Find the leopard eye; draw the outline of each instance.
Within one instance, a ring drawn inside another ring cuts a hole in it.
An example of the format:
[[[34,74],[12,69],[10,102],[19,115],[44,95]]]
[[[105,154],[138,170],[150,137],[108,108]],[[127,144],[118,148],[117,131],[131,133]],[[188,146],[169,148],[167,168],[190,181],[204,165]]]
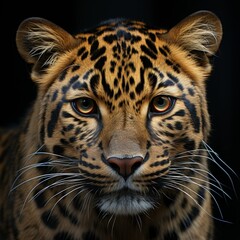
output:
[[[168,96],[158,96],[154,98],[153,99],[150,106],[150,111],[153,113],[160,114],[164,114],[170,111],[174,105],[175,101],[176,100],[172,97]]]
[[[84,115],[88,115],[93,114],[97,112],[97,106],[94,100],[90,98],[86,97],[82,97],[77,99],[72,102],[73,109],[79,114]]]

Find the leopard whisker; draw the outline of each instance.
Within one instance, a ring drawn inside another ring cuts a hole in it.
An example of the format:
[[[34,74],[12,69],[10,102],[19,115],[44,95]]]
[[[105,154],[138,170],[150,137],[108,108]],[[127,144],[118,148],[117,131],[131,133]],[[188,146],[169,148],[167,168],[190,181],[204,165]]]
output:
[[[237,195],[235,187],[232,179],[229,173],[223,168],[225,167],[231,172],[238,178],[238,176],[234,170],[220,158],[218,154],[215,152],[213,150],[206,142],[202,140],[203,143],[205,147],[205,148],[210,151],[208,151],[210,156],[211,156],[211,161],[214,163],[226,174],[230,181],[234,192],[235,194],[236,195]],[[215,158],[213,157],[215,156],[216,156],[218,160],[217,162]],[[220,163],[223,164],[224,167],[221,166]],[[214,153],[214,156],[211,153],[211,152]]]
[[[21,211],[22,212],[25,207],[26,203],[32,199],[28,200],[33,191],[39,186],[43,184],[45,182],[53,179],[56,176],[52,176],[52,177],[44,179],[45,180],[42,180],[37,184],[33,187],[27,195],[24,201]],[[52,188],[53,186],[57,184],[57,182],[55,182],[51,184],[46,187],[45,187],[39,191],[37,191],[39,192],[32,197],[34,199],[40,195],[42,193],[48,189]],[[36,177],[40,177],[41,179],[42,175]],[[27,179],[30,180],[32,179]]]
[[[45,178],[44,182],[51,179],[58,177],[68,176],[72,176],[73,174],[73,173],[48,173],[46,174],[38,175],[28,179],[11,188],[10,192],[11,192],[15,190],[23,185],[35,180],[42,179],[40,178]],[[76,175],[74,176],[78,176],[80,175]],[[77,173],[74,173],[74,175],[75,174]]]
[[[161,197],[161,193],[156,189],[157,188],[153,186],[158,184],[157,183],[156,181],[152,181],[152,188],[156,194],[157,194],[159,198]]]
[[[203,159],[207,159],[215,164],[226,174],[230,181],[233,189],[236,195],[236,190],[232,179],[230,175],[226,169],[223,168],[225,167],[236,176],[238,177],[238,176],[232,168],[222,160],[219,156],[206,142],[202,140],[205,149],[195,149],[179,153],[173,158],[175,159],[193,157],[200,157]],[[209,154],[207,155],[197,154],[193,154],[193,153],[201,151],[204,151]],[[187,155],[181,156],[181,155],[186,153],[188,153],[191,155]],[[221,166],[220,163],[223,164],[224,167]]]
[[[180,152],[176,154],[176,156],[180,156],[184,154],[191,154],[191,155],[195,153],[196,152],[203,152],[208,153],[209,151],[215,153],[212,149],[212,151],[208,150],[205,148],[196,148],[198,149],[194,149]],[[205,156],[204,154],[203,156]]]
[[[191,170],[203,177],[207,179],[207,180],[201,179],[202,178],[198,178],[191,176],[186,176],[190,179],[195,179],[205,183],[209,183],[209,185],[215,188],[215,189],[211,189],[213,192],[220,196],[222,196],[220,193],[215,190],[216,189],[220,191],[222,194],[223,192],[223,196],[226,196],[230,199],[231,199],[230,195],[225,192],[222,187],[221,183],[211,174],[215,179],[217,184],[214,184],[214,183],[210,181],[210,183],[208,180],[208,177],[205,173],[209,174],[211,173],[207,171],[202,169],[186,167],[180,168],[179,167],[173,168],[175,167],[171,168],[171,169],[177,172],[177,171],[186,170]],[[202,171],[203,173],[201,173]],[[182,177],[181,175],[180,177]]]
[[[195,194],[201,198],[202,199],[204,198],[201,196],[196,192],[190,188],[182,184],[177,181],[171,181],[171,183],[168,183],[164,186],[167,187],[171,187],[169,188],[178,190],[183,193],[195,202],[197,205],[198,206],[206,212],[206,210],[198,203],[196,199],[184,190],[181,188],[183,187],[187,189],[189,191]],[[175,186],[177,185],[181,187],[179,187]],[[209,215],[208,211],[207,214]]]
[[[223,216],[219,205],[215,197],[212,192],[217,193],[215,194],[220,195],[219,193],[209,187],[208,187],[205,185],[200,184],[193,180],[201,181],[203,180],[195,177],[189,177],[179,173],[179,176],[171,176],[172,179],[177,180],[180,184],[180,182],[193,184],[203,188],[204,190],[208,192],[214,201],[215,202],[220,214],[221,218],[223,218]],[[207,183],[209,182],[204,180],[203,182],[209,184]],[[200,197],[203,199],[204,199],[204,197]],[[199,197],[201,196],[199,195],[198,195]],[[179,178],[176,178],[177,177]],[[229,197],[230,199],[230,196]]]
[[[50,160],[45,162],[49,164],[56,162],[54,163],[59,163],[61,165],[67,165],[71,166],[72,163],[74,163],[74,165],[77,165],[78,161],[77,159],[73,159],[66,156],[57,154],[50,152],[41,152],[37,151],[35,152],[30,155],[31,157],[35,156],[39,156],[40,154],[40,156],[45,155],[53,157],[58,158],[58,159],[49,158],[49,159]]]
[[[90,194],[92,194],[92,190],[85,190],[88,191],[84,194],[83,201],[83,205],[82,210],[83,212],[86,208],[87,212],[86,210],[87,214],[86,217],[89,218],[90,218],[90,214],[91,210],[90,208],[92,199],[92,195]],[[80,193],[82,192],[78,193],[78,194],[82,194]]]
[[[185,194],[187,196],[195,202],[202,210],[203,211],[209,216],[214,219],[225,223],[232,223],[223,219],[221,209],[220,212],[222,218],[221,219],[214,216],[208,212],[198,203],[196,199],[195,199],[188,193],[184,190],[181,188],[183,187],[198,195],[197,193],[188,187],[182,184],[179,184],[179,183],[175,181],[167,184],[169,188],[178,190]],[[177,185],[181,186],[179,187],[175,186]]]
[[[112,237],[113,236],[115,235],[112,233],[114,233],[114,229],[116,221],[116,217],[117,219],[116,215],[113,214],[112,216],[114,216],[112,224],[111,233]]]
[[[42,144],[36,151],[30,154],[28,154],[25,158],[24,164],[25,163],[26,163],[27,160],[30,160],[34,155],[35,157],[35,154],[41,150],[44,146],[46,144]]]
[[[75,184],[76,182],[78,183],[82,183],[78,181],[81,181],[81,179],[71,179],[65,178],[67,179],[62,179],[55,182],[45,187],[38,192],[35,197],[37,197],[45,191],[49,189],[53,189],[52,188],[61,186],[68,185],[71,183],[72,185],[72,180]],[[40,184],[36,185],[34,188],[35,188],[42,184],[44,182],[40,182]],[[34,190],[33,188],[32,190],[31,193]],[[47,180],[49,180],[48,178]]]
[[[14,187],[16,183],[22,175],[28,171],[30,171],[30,170],[39,168],[44,167],[48,167],[63,166],[67,166],[70,164],[62,163],[64,162],[57,160],[53,160],[55,161],[50,161],[38,163],[28,165],[18,170],[18,174],[13,183],[11,188],[10,193],[13,189],[14,190],[15,187]]]
[[[54,198],[55,198],[59,195],[67,191],[68,190],[76,187],[80,185],[77,184],[75,185],[70,186],[66,188],[65,188],[62,190],[53,195],[46,201],[45,206]],[[33,200],[37,197],[38,194],[35,194],[29,201],[29,202]]]
[[[142,229],[142,220],[140,216],[138,215],[136,215],[135,217],[140,233]]]
[[[210,156],[203,155],[199,155],[193,154],[181,156],[174,157],[174,159],[188,158],[188,159],[192,160],[192,163],[189,164],[191,164],[195,163],[194,159],[191,158],[196,157],[201,157],[201,159],[206,159],[212,162],[218,166],[227,176],[229,179],[231,183],[231,185],[236,195],[236,192],[234,184],[232,179],[229,173],[219,164],[211,153],[214,153],[223,164],[224,162],[224,165],[228,166],[229,169],[235,173],[225,162],[221,159],[220,158],[213,150],[210,150],[209,155]],[[221,183],[216,179],[213,174],[210,173],[210,170],[209,173],[209,174],[212,180],[217,182],[221,188],[225,185]],[[198,164],[202,166],[202,167],[207,169],[206,166],[205,166],[198,162]],[[182,164],[184,163],[179,163],[178,161],[178,164]],[[207,149],[206,151],[208,151]],[[190,152],[189,150],[188,152]]]
[[[80,187],[75,188],[72,190],[68,192],[58,199],[53,206],[50,211],[50,216],[54,210],[54,209],[60,201],[61,201],[69,195],[74,192],[80,189],[82,190],[80,191],[84,191],[87,189],[83,189],[82,186],[78,186]],[[53,195],[56,196],[56,195],[57,194]]]
[[[204,158],[210,160],[212,160],[211,157],[207,156],[209,155],[195,154],[186,154],[184,155],[179,156],[177,155],[172,159],[176,160],[177,159],[188,158],[192,157],[190,158],[196,157],[200,157],[201,159]],[[193,159],[192,161],[194,161]]]

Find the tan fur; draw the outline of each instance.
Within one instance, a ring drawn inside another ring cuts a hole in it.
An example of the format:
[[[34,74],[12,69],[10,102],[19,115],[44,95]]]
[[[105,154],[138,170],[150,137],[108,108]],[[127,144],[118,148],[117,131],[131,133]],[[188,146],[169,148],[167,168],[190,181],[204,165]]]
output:
[[[0,236],[10,240],[57,239],[87,240],[152,240],[179,239],[183,240],[196,239],[210,240],[214,226],[213,221],[206,142],[210,131],[210,121],[207,106],[205,82],[212,69],[209,57],[215,55],[221,42],[222,30],[220,21],[212,12],[202,11],[191,15],[169,30],[148,28],[142,22],[130,22],[132,29],[124,22],[117,25],[113,22],[99,27],[92,32],[86,32],[73,36],[58,26],[44,19],[36,18],[27,19],[21,23],[17,32],[16,43],[20,54],[26,62],[33,64],[31,78],[38,87],[38,92],[35,102],[18,129],[1,134],[0,145],[1,196],[0,205]],[[89,102],[93,104],[93,111],[88,112]],[[79,105],[86,111],[81,112]]]

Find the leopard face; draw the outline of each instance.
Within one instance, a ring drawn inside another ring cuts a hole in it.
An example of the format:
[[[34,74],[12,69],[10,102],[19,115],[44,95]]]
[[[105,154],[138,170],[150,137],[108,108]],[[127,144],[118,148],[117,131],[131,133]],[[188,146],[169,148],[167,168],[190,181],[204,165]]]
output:
[[[76,227],[87,215],[117,216],[114,221],[124,221],[130,216],[141,216],[141,221],[145,221],[143,216],[148,215],[163,229],[158,239],[167,239],[167,236],[184,236],[186,229],[191,227],[190,221],[198,221],[186,236],[196,236],[196,227],[208,223],[203,229],[210,236],[211,195],[209,190],[207,157],[203,147],[207,140],[210,129],[210,121],[207,107],[205,82],[212,69],[210,59],[218,50],[222,34],[221,23],[215,15],[204,10],[191,15],[169,30],[152,28],[142,22],[121,19],[109,21],[91,30],[72,35],[53,23],[41,18],[30,18],[22,22],[17,33],[17,46],[20,54],[32,67],[31,77],[38,87],[38,94],[19,138],[19,155],[24,156],[18,160],[20,173],[13,182],[12,191],[21,189],[16,202],[26,204],[29,200],[28,212],[38,220],[34,223],[19,217],[18,224],[25,228],[41,230],[46,228],[36,227],[36,222],[47,225],[49,231],[46,236],[55,234],[53,239],[59,239],[59,236],[75,236],[77,240],[80,233],[84,235],[84,226]],[[115,234],[115,239],[139,239],[134,231],[127,238],[119,228]],[[96,220],[87,224],[88,228],[96,229]],[[95,231],[109,239],[101,227]],[[62,220],[53,214],[55,210],[63,215]],[[62,228],[71,229],[68,233],[58,232]],[[74,227],[63,221],[67,216]],[[182,217],[175,212],[177,208],[182,210]],[[24,237],[29,236],[26,230]],[[19,208],[14,208],[17,213]]]
[[[40,82],[39,106],[40,114],[40,145],[50,154],[50,159],[41,159],[40,164],[45,161],[62,173],[63,178],[79,179],[79,191],[92,193],[95,204],[100,210],[116,214],[137,214],[147,211],[157,205],[161,200],[161,192],[169,191],[170,186],[169,182],[175,170],[183,160],[175,158],[181,153],[199,148],[202,140],[206,140],[209,129],[209,120],[205,98],[204,80],[211,68],[206,56],[202,57],[202,62],[198,63],[194,51],[186,51],[184,43],[179,46],[169,38],[174,30],[168,32],[164,30],[152,29],[140,22],[123,20],[110,22],[91,31],[72,37],[59,28],[41,20],[36,19],[24,23],[21,28],[25,29],[30,26],[36,33],[19,31],[18,42],[20,53],[30,61],[35,61],[36,56],[39,56],[35,64],[33,72],[33,79]],[[56,38],[51,31],[55,31],[59,36],[45,54],[41,46],[33,46],[31,51],[27,51],[24,41],[28,37],[32,44],[44,44],[34,41],[39,30],[39,34],[43,29],[47,32],[41,41],[47,42],[47,38]],[[62,48],[68,45],[68,49],[61,53]]]

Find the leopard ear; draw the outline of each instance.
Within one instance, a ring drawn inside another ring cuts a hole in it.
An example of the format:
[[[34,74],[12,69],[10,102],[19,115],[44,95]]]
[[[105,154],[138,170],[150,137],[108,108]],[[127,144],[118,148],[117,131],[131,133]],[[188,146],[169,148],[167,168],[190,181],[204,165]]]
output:
[[[198,11],[187,17],[180,22],[175,26],[166,34],[166,38],[171,42],[175,43],[179,45],[192,54],[193,57],[200,61],[199,63],[203,63],[210,57],[214,55],[217,51],[219,47],[222,37],[222,26],[220,21],[218,17],[213,13],[209,11]]]
[[[74,47],[76,41],[72,35],[68,33],[60,27],[53,23],[45,19],[41,18],[28,18],[22,22],[17,30],[16,39],[17,48],[20,54],[27,63],[33,64],[33,73],[38,75],[44,73],[48,67],[54,64],[60,55],[70,48]]]

